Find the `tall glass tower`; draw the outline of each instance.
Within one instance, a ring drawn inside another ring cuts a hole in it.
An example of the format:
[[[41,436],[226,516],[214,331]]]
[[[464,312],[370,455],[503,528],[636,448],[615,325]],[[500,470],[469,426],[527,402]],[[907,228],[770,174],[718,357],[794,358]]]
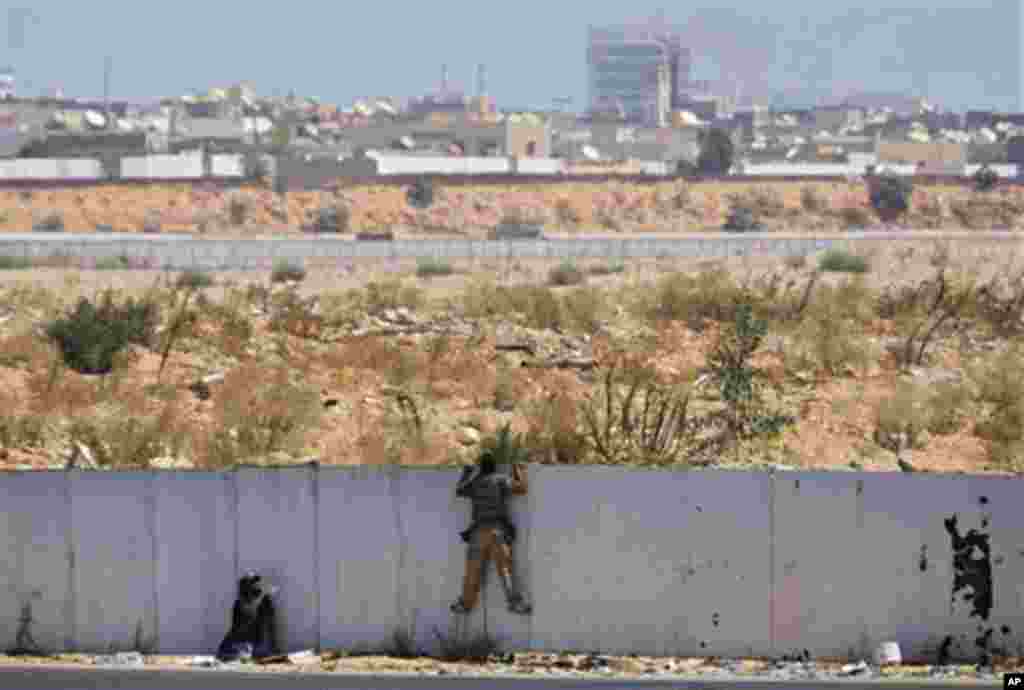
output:
[[[665,113],[658,112],[665,107],[664,93],[659,99],[659,81],[664,86],[664,70],[668,73],[669,92],[668,101],[670,107],[675,107],[689,79],[692,59],[690,51],[683,46],[681,36],[651,25],[628,25],[613,27],[590,27],[588,37],[588,85],[590,109],[596,113],[616,112],[631,121],[647,124],[656,124]]]

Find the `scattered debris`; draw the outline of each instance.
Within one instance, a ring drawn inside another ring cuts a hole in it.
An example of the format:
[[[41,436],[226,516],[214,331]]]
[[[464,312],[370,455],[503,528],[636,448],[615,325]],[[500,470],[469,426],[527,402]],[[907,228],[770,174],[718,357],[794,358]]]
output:
[[[869,664],[862,660],[856,663],[843,665],[840,671],[841,675],[846,676],[851,676],[860,675],[866,673],[870,670]]]
[[[110,655],[98,656],[95,660],[95,665],[105,667],[130,668],[140,668],[144,667],[145,663],[142,653],[134,652],[126,652]]]
[[[902,663],[901,649],[897,642],[889,641],[880,643],[875,651],[874,658],[875,665],[880,666],[898,665]]]

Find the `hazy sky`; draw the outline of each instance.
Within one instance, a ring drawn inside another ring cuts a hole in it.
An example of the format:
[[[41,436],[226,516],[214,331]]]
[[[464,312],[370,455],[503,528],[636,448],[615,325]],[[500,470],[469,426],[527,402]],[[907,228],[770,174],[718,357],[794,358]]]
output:
[[[804,101],[860,90],[899,90],[929,97],[954,108],[977,107],[1017,108],[1020,82],[1020,0],[930,1],[902,0],[895,9],[877,1],[775,0],[771,2],[719,2],[702,9],[695,5],[642,0],[516,0],[512,2],[477,0],[264,3],[223,0],[157,2],[116,0],[89,3],[60,0],[2,0],[0,17],[7,22],[6,45],[0,61],[12,64],[30,95],[60,84],[68,95],[102,96],[104,55],[113,58],[112,91],[118,97],[151,98],[243,79],[252,81],[260,93],[295,91],[342,104],[369,95],[417,96],[439,85],[442,64],[448,63],[451,82],[473,92],[475,64],[486,64],[488,92],[504,107],[545,107],[556,97],[571,97],[577,110],[586,104],[586,26],[649,17],[663,7],[667,21],[684,27],[696,54],[696,79],[736,75],[746,94],[765,97],[782,91]]]

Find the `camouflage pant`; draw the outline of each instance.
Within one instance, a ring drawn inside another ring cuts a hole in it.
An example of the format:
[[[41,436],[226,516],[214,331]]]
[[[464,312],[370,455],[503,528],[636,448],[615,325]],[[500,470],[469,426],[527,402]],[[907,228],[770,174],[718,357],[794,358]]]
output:
[[[470,610],[474,608],[479,597],[483,573],[487,563],[493,560],[499,575],[504,582],[512,583],[513,560],[511,547],[507,541],[505,531],[499,526],[479,526],[473,531],[468,550],[463,586],[462,603]],[[513,592],[511,596],[519,596]]]

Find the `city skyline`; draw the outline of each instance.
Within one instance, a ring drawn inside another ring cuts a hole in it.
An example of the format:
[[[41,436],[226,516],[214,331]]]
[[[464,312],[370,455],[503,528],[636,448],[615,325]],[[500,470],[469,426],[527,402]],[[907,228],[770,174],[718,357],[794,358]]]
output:
[[[489,92],[502,106],[549,107],[555,99],[569,97],[575,111],[587,105],[587,26],[642,21],[661,12],[667,24],[682,28],[687,47],[693,51],[693,79],[710,80],[722,94],[766,102],[771,99],[804,104],[838,100],[852,91],[894,91],[936,100],[952,108],[1021,109],[1021,0],[994,0],[982,6],[908,0],[898,8],[869,5],[826,10],[808,0],[789,0],[771,8],[741,9],[725,6],[687,11],[661,9],[661,2],[633,2],[627,11],[608,0],[552,6],[532,0],[491,8],[453,0],[440,12],[428,7],[367,6],[357,11],[326,5],[277,19],[236,3],[203,4],[181,0],[172,12],[156,14],[123,0],[110,0],[102,10],[42,0],[29,7],[6,4],[7,48],[0,61],[15,68],[22,91],[32,95],[60,85],[68,95],[99,96],[103,94],[105,58],[112,57],[111,89],[115,96],[145,100],[238,81],[252,82],[260,94],[281,95],[290,91],[344,104],[365,96],[415,97],[438,87],[442,63],[448,65],[452,83],[473,94],[478,64],[487,66]]]

